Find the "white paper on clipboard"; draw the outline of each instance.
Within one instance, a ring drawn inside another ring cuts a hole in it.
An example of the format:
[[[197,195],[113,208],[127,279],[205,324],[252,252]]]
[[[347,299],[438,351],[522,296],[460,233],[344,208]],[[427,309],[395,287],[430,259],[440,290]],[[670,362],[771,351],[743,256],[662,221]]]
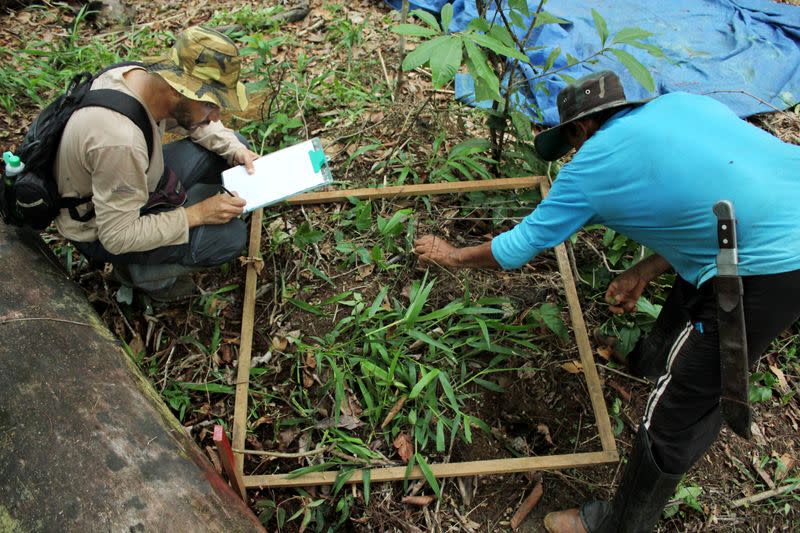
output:
[[[299,193],[313,189],[331,182],[331,173],[323,154],[320,140],[315,138],[280,150],[261,157],[254,162],[255,174],[248,174],[242,165],[223,171],[222,176],[223,184],[226,189],[235,192],[247,202],[244,211],[249,212],[261,207],[277,203]]]

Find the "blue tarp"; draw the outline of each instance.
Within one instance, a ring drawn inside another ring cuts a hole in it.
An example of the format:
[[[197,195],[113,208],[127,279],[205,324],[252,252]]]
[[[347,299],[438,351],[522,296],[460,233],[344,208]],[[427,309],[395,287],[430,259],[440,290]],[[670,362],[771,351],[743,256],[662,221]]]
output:
[[[566,66],[565,52],[581,60],[601,49],[591,12],[594,7],[605,19],[611,35],[625,27],[638,27],[655,34],[645,41],[662,49],[668,59],[655,58],[642,50],[629,46],[623,47],[645,65],[655,80],[657,94],[680,91],[702,94],[718,91],[739,91],[711,95],[730,107],[740,116],[790,107],[800,102],[800,8],[767,0],[553,0],[544,5],[548,12],[571,23],[543,25],[534,32],[527,45],[545,47],[529,54],[533,64],[542,65],[554,47],[561,47],[562,56],[553,68]],[[592,65],[575,65],[563,72],[575,78],[603,69],[611,69],[620,74],[629,100],[653,96],[634,80],[612,56]],[[555,74],[546,78],[547,91],[527,92],[528,104],[542,109],[545,125],[558,124],[555,96],[566,83]],[[450,31],[461,31],[477,14],[474,0],[454,0],[454,15]],[[416,0],[409,3],[412,9],[424,9],[438,14],[446,0]],[[456,97],[471,100],[471,79],[462,75],[456,82]],[[531,13],[538,7],[538,0],[529,0]],[[517,28],[516,33],[521,39],[525,36],[526,28]],[[397,9],[401,4],[401,0],[386,0]],[[759,102],[756,98],[768,102],[772,106]],[[533,75],[530,69],[525,75],[529,77]]]

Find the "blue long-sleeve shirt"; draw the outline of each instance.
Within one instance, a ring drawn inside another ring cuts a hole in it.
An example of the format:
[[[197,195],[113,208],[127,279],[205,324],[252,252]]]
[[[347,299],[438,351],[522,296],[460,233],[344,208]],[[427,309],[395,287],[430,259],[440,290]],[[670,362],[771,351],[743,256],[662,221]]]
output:
[[[491,246],[493,256],[504,269],[519,268],[544,249],[560,244],[585,224],[603,224],[652,249],[666,259],[684,279],[698,286],[716,274],[717,234],[713,205],[724,198],[733,202],[736,214],[741,275],[775,274],[800,269],[800,147],[787,144],[738,118],[731,110],[710,97],[671,92],[640,107],[624,109],[607,121],[578,151],[572,161],[561,169],[549,195],[532,213],[511,230],[496,237]]]

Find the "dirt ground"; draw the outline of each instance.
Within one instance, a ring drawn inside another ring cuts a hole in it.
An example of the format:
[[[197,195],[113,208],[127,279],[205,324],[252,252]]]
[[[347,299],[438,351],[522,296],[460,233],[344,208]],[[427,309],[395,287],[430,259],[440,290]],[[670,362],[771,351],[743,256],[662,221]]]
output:
[[[795,531],[800,520],[800,503],[790,493],[741,508],[732,506],[733,501],[797,479],[800,408],[795,392],[800,394],[800,377],[781,373],[784,397],[753,405],[758,431],[749,443],[724,430],[714,446],[684,480],[684,487],[699,488],[695,509],[684,500],[672,502],[677,511],[659,524],[659,531]],[[537,359],[509,361],[519,371],[498,377],[504,393],[477,393],[470,408],[491,427],[491,436],[478,431],[472,444],[457,443],[448,455],[451,462],[519,456],[564,454],[600,450],[591,403],[581,376],[564,371],[563,364],[578,358],[575,344],[543,331]],[[226,271],[199,273],[195,281],[207,291],[199,314],[197,303],[155,309],[139,306],[124,310],[115,299],[117,286],[106,272],[77,271],[75,277],[113,332],[148,353],[145,372],[163,396],[168,378],[180,377],[187,382],[211,373],[233,380],[241,322],[242,291],[225,292],[226,285],[244,286],[244,268],[236,265]],[[572,507],[589,498],[608,498],[619,480],[622,464],[591,468],[444,481],[441,500],[423,508],[401,504],[402,483],[375,485],[367,507],[359,488],[353,488],[357,505],[342,531],[510,531],[510,519],[540,476],[545,495],[518,531],[543,531],[542,520],[547,512]],[[439,130],[450,132],[446,143],[482,131],[473,114],[456,106],[448,90],[435,92],[424,72],[410,72],[404,93],[389,108],[372,109],[355,120],[327,123],[323,113],[305,117],[304,129],[323,138],[338,179],[350,187],[380,184],[382,178],[373,172],[373,163],[392,152],[404,136],[433,143]],[[307,284],[306,300],[320,301],[356,287],[369,299],[385,284],[400,289],[421,278],[412,256],[395,257],[405,268],[389,272],[354,269],[337,273],[333,285],[320,282],[299,269],[297,256],[275,246],[271,235],[313,221],[333,233],[340,206],[297,208],[280,207],[267,212],[262,250],[266,265],[259,281],[253,354],[267,354],[298,329],[306,335],[324,335],[336,322],[336,316],[324,317],[277,305],[286,283]],[[338,4],[337,15],[359,23],[370,20],[361,43],[352,50],[353,58],[374,70],[375,85],[394,75],[399,58],[396,40],[389,40],[386,25],[397,22],[399,15],[379,1],[330,2],[311,1],[309,15],[285,29],[317,45],[321,65],[349,60],[324,37],[333,20],[329,4]],[[444,305],[468,286],[477,295],[509,297],[520,310],[533,303],[552,302],[566,306],[554,254],[547,251],[519,273],[443,272],[429,302]],[[616,441],[622,457],[626,457],[651,387],[599,365],[607,405],[619,405],[613,421],[622,427]],[[432,232],[472,245],[494,231],[485,211],[475,208],[469,220],[459,220],[464,198],[437,198],[430,203],[430,215],[415,220],[417,234]],[[209,0],[200,4],[165,0],[136,7],[136,22],[176,32],[186,25],[206,23],[215,13],[264,3]],[[210,427],[216,420],[233,420],[233,397],[195,393],[183,423],[203,449],[211,450]],[[291,413],[288,403],[264,401],[266,412],[253,425],[247,447],[258,450],[280,441],[285,449],[297,449],[297,434],[276,434],[270,420]],[[49,26],[42,26],[42,14],[25,18],[0,13],[0,44],[17,47],[25,34],[61,33],[59,17],[48,19]],[[265,364],[271,369],[259,378],[259,386],[276,398],[290,394],[292,352]],[[797,113],[762,115],[753,122],[788,142],[800,144]],[[607,321],[607,310],[596,301],[601,288],[579,282],[578,289],[589,331]],[[573,249],[577,271],[610,278],[597,249],[578,242]],[[755,371],[778,374],[787,347],[798,344],[797,327],[779,339]],[[291,515],[302,501],[294,491],[249,490],[250,502],[258,514],[265,500],[284,502]],[[246,474],[285,472],[303,465],[294,460],[261,461],[248,458]],[[220,349],[209,355],[188,346],[188,336],[209,342],[212,315],[220,317]],[[2,142],[14,145],[25,126],[19,124],[35,110],[29,108],[13,123],[6,117]],[[365,130],[383,141],[383,151],[352,157],[365,142]],[[382,213],[411,205],[421,213],[422,199],[380,203]],[[257,104],[245,115],[229,118],[238,128],[264,110]],[[312,497],[326,497],[328,488],[307,488]],[[46,235],[55,248],[63,245],[53,233]],[[412,117],[420,102],[429,96],[431,102]],[[283,531],[298,531],[298,520],[287,524]],[[321,246],[321,261],[333,252]],[[586,239],[596,241],[601,235],[594,231]],[[788,469],[775,468],[779,458]],[[99,27],[97,35],[112,31]]]

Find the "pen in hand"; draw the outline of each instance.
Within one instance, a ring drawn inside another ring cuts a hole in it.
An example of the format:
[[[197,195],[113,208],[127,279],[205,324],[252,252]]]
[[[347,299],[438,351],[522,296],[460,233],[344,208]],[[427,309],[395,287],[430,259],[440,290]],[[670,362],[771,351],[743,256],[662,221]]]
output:
[[[220,186],[221,190],[225,193],[226,193],[231,196],[235,196],[234,194],[225,187],[221,185]]]

